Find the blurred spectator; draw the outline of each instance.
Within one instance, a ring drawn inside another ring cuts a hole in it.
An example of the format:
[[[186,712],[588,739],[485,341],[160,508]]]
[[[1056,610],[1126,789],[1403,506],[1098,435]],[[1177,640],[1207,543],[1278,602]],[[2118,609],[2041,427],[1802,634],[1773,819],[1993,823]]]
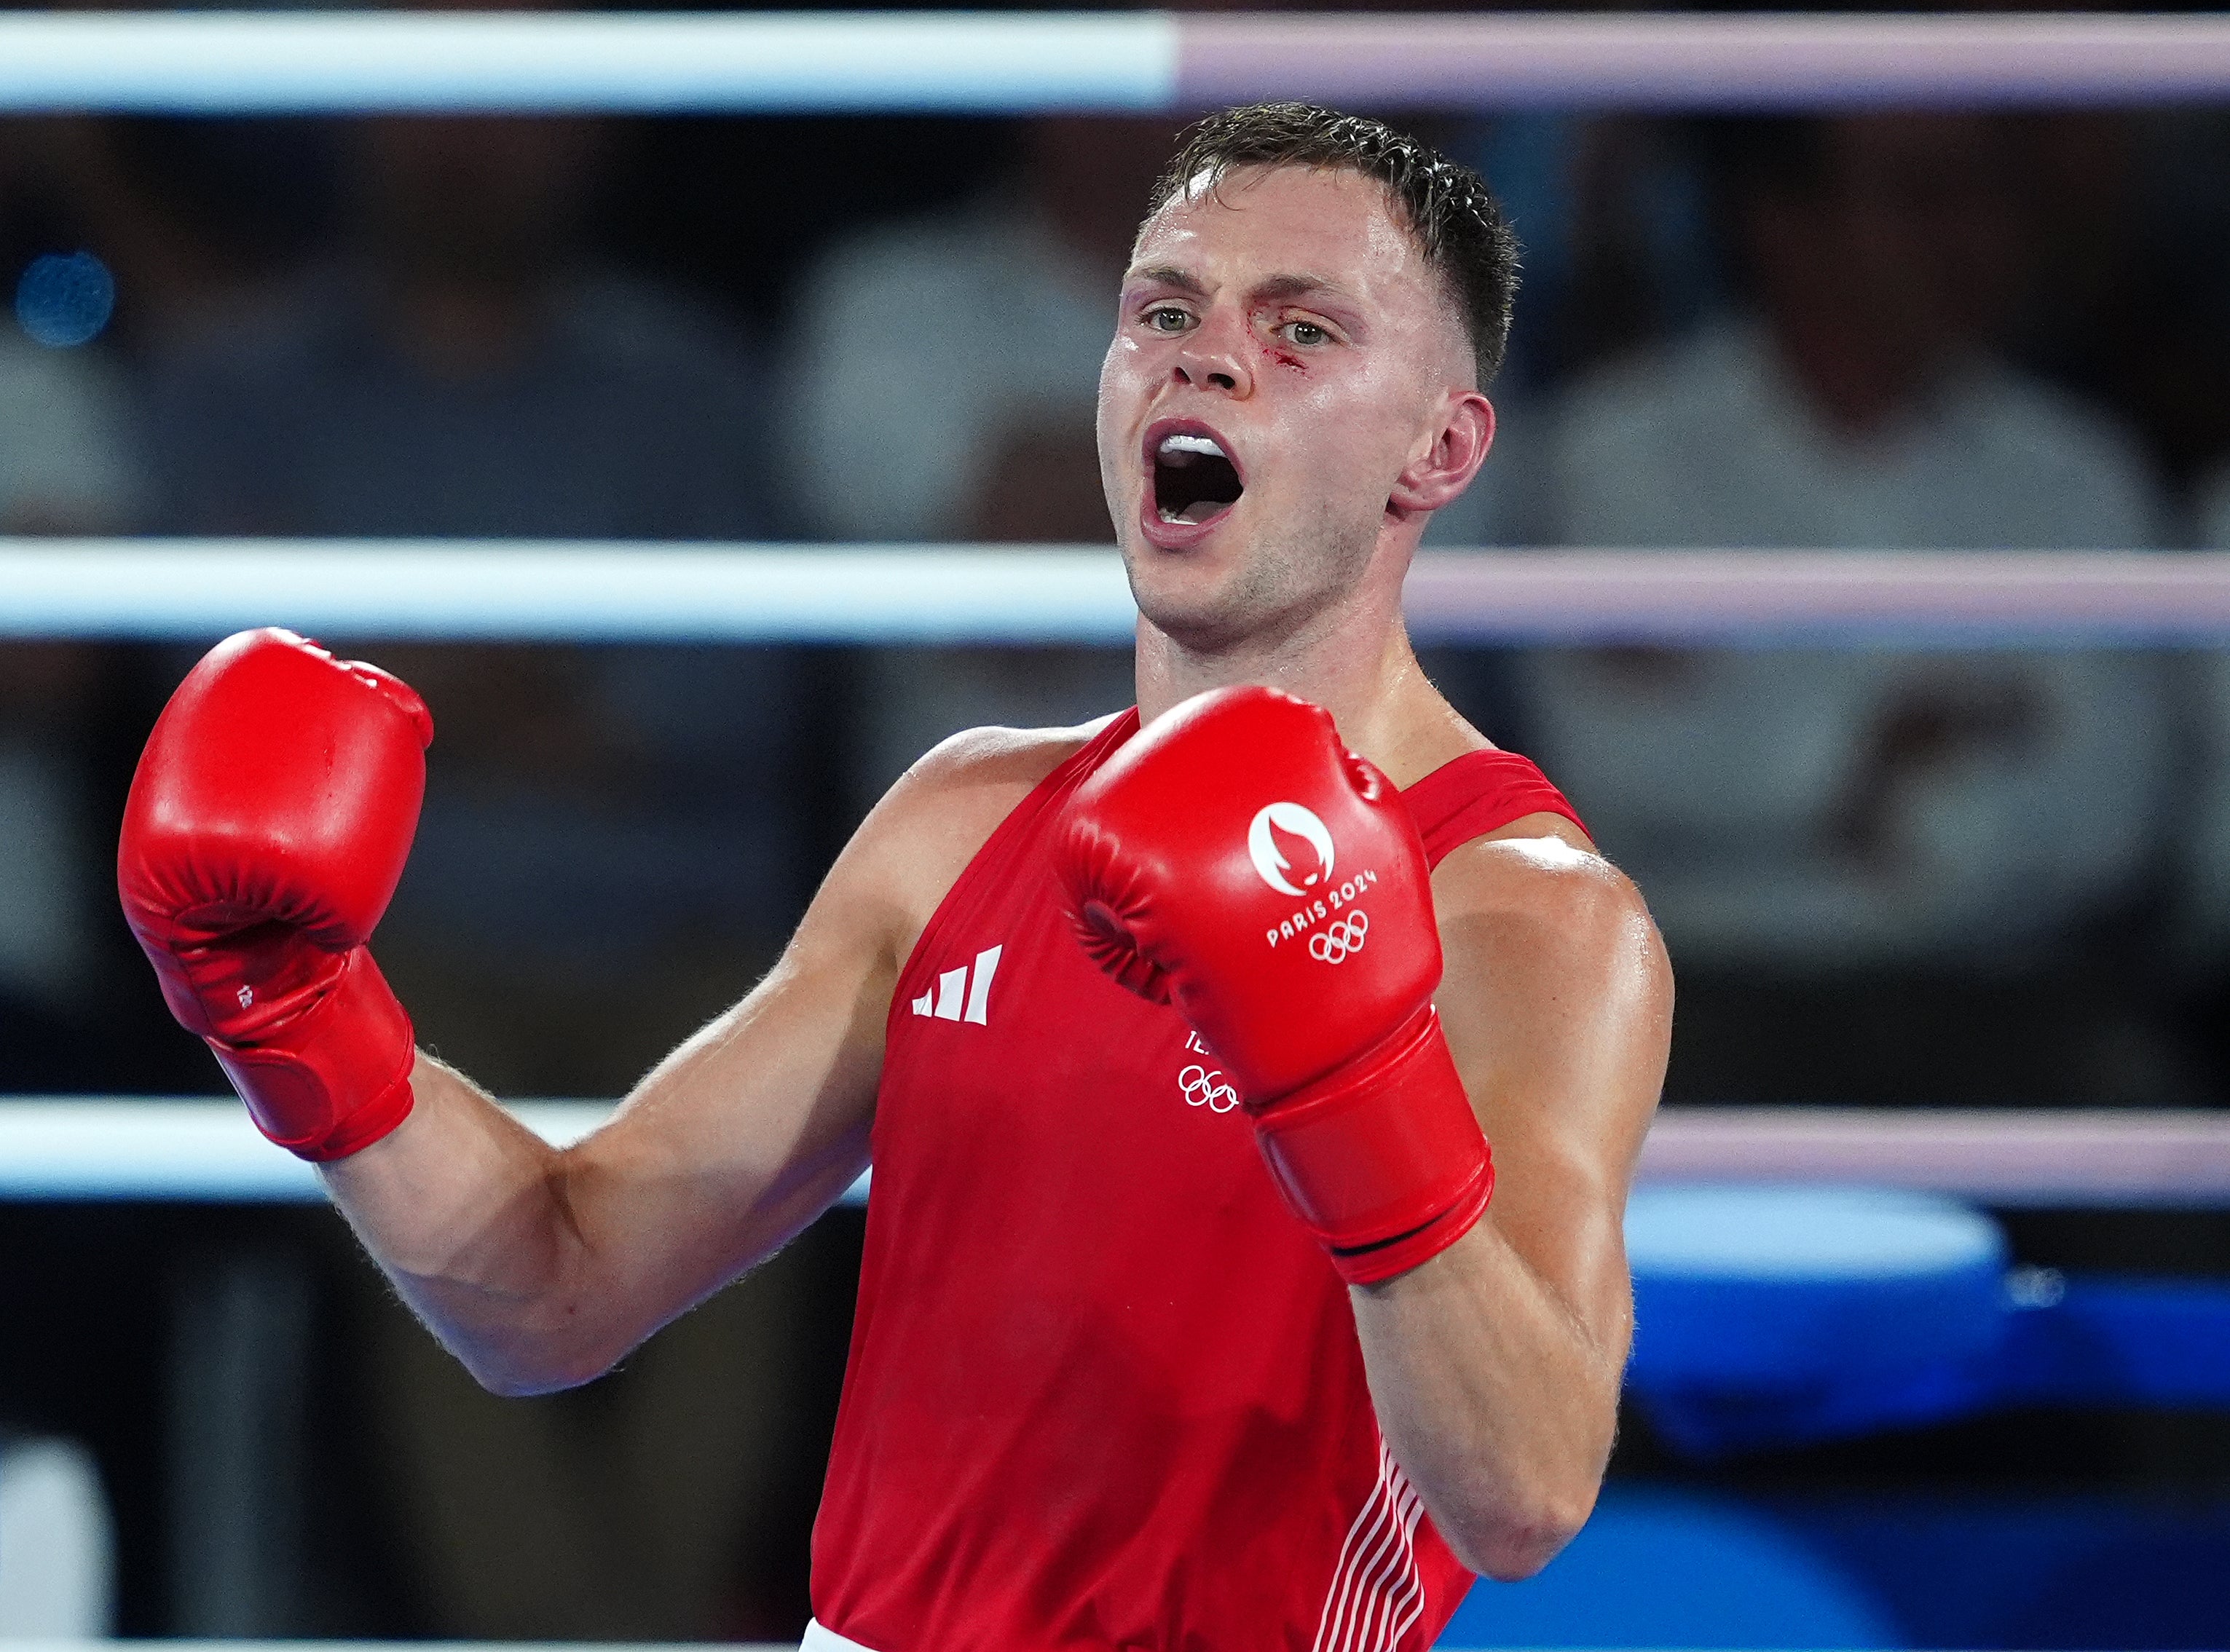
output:
[[[2015,336],[2021,358],[2116,408],[2138,432],[2165,476],[2179,488],[2188,487],[2230,444],[2230,402],[2219,389],[2230,369],[2230,193],[2219,187],[2230,144],[2230,114],[2218,107],[2147,111],[2095,110],[2042,112],[2021,119],[2027,202],[2038,237],[2038,265],[2050,278],[2035,283]]]
[[[1709,191],[1693,147],[1666,118],[1560,110],[1523,110],[1467,123],[1447,140],[1447,150],[1484,174],[1520,241],[1522,281],[1505,362],[1491,390],[1500,416],[1495,450],[1473,486],[1429,524],[1428,545],[1538,544],[1548,534],[1540,482],[1543,411],[1563,383],[1604,362],[1689,329],[1725,299],[1723,260],[1711,228]]]
[[[113,838],[102,815],[97,756],[111,659],[92,644],[57,640],[0,641],[0,1093],[111,1091],[139,1081],[132,1039],[117,1038],[113,1006],[134,995],[109,989],[119,934],[112,891]],[[118,1322],[81,1336],[89,1292],[102,1291],[100,1247],[83,1244],[67,1214],[41,1230],[35,1246],[0,1243],[0,1321],[8,1327],[0,1369],[0,1638],[105,1636],[115,1630],[110,1497],[129,1502],[147,1486],[146,1456],[122,1407],[150,1403],[148,1335],[124,1316],[146,1305],[139,1288],[107,1290]],[[0,535],[104,535],[130,529],[145,492],[122,395],[102,348],[46,348],[29,341],[16,308],[0,309]],[[58,246],[39,234],[37,170],[16,143],[21,129],[0,130],[0,244],[10,248],[0,294],[16,296],[24,267]],[[113,1232],[130,1230],[110,1212],[102,1219]],[[46,1438],[11,1437],[22,1427]]]
[[[0,644],[0,838],[9,847],[0,864],[0,1090],[97,1087],[113,1079],[82,1006],[88,970],[113,910],[106,891],[107,839],[92,816],[81,755],[98,692],[98,658],[87,645],[42,641]],[[23,534],[107,533],[130,524],[140,484],[126,437],[128,426],[105,361],[84,350],[48,350],[28,342],[10,317],[0,324],[0,532]]]
[[[81,1446],[64,1439],[0,1439],[0,1639],[88,1643],[111,1638],[115,1632],[113,1523],[96,1463]]]
[[[109,533],[124,529],[135,516],[143,485],[124,434],[128,427],[122,394],[105,358],[87,350],[46,349],[29,343],[10,318],[0,325],[0,531],[13,534]]]
[[[1117,292],[1150,185],[1174,148],[1176,128],[1164,120],[1067,118],[1029,124],[1022,171],[960,209],[869,232],[835,247],[802,280],[785,428],[797,512],[815,534],[831,540],[952,540],[1108,543],[1112,538],[1092,433],[1099,369],[1112,335]],[[880,651],[870,665],[870,725],[858,789],[872,796],[938,738],[972,723],[1066,724],[1128,704],[1132,696],[1128,650]]]
[[[213,118],[191,120],[122,119],[72,116],[12,120],[0,126],[0,172],[12,172],[18,210],[0,230],[0,253],[19,266],[35,254],[93,247],[115,275],[121,301],[109,337],[132,357],[189,335],[300,241],[302,227],[309,197],[331,194],[322,125]]]
[[[1170,122],[1107,118],[1041,119],[1028,125],[1022,172],[955,211],[867,232],[835,248],[803,280],[796,321],[790,433],[797,510],[816,535],[834,540],[1000,540],[1106,543],[1111,536],[1093,440],[1096,381],[1112,329],[1117,288],[1152,183],[1175,146]]]
[[[758,539],[775,526],[758,443],[767,409],[748,349],[719,321],[669,290],[592,264],[579,250],[581,222],[597,181],[604,129],[579,120],[436,117],[371,119],[348,131],[345,239],[335,257],[152,362],[148,407],[164,528],[191,533]],[[794,656],[765,648],[366,647],[426,695],[438,727],[418,844],[378,945],[421,1037],[504,1096],[616,1094],[708,1014],[742,994],[796,916],[806,877],[791,771],[806,722]],[[770,1429],[743,1425],[685,1486],[640,1454],[616,1457],[603,1495],[547,1501],[542,1489],[570,1483],[582,1430],[549,1424],[606,1410],[628,1437],[686,1438],[674,1395],[716,1392],[746,1417],[778,1403],[766,1382],[737,1381],[738,1338],[789,1347],[778,1327],[738,1324],[734,1309],[640,1357],[646,1369],[687,1372],[492,1434],[417,1331],[368,1339],[383,1463],[411,1519],[419,1589],[445,1622],[487,1636],[547,1636],[633,1623],[675,1637],[714,1637],[739,1618],[732,1556],[668,1545],[657,1565],[584,1573],[579,1556],[628,1552],[649,1507],[685,1528],[732,1532],[776,1443]],[[481,1542],[480,1516],[523,1536],[499,1552]],[[588,1591],[599,1597],[594,1619],[564,1614]]]
[[[2190,652],[2177,660],[2179,702],[2187,710],[2193,761],[2174,816],[2180,856],[2170,909],[2171,939],[2189,1000],[2187,1021],[2195,1046],[2209,1070],[2216,1101],[2230,1092],[2230,651],[2220,647]],[[2230,462],[2205,479],[2197,500],[2196,525],[2200,547],[2217,553],[2230,551]]]
[[[765,406],[745,345],[715,318],[661,287],[590,265],[576,250],[577,228],[596,179],[601,129],[577,120],[437,117],[370,120],[353,130],[350,237],[341,256],[155,363],[149,400],[162,524],[171,530],[363,536],[759,538],[773,525],[758,441]],[[623,1087],[642,1052],[596,1054],[551,1032],[550,1000],[605,982],[622,961],[642,999],[706,1008],[765,954],[796,904],[801,872],[775,785],[789,761],[792,681],[766,650],[387,649],[380,653],[429,696],[441,728],[421,844],[384,938],[399,960],[420,955],[430,977],[477,982],[502,957],[501,980],[544,974],[514,1006],[484,991],[455,995],[498,1024],[446,1027],[488,1082],[516,1090]],[[678,999],[663,976],[683,954],[731,959],[715,989],[702,978]]]
[[[1730,231],[1756,308],[1584,381],[1564,399],[1545,438],[1544,506],[1562,542],[1600,545],[2098,548],[2156,543],[2159,509],[2134,445],[2106,417],[2011,370],[1992,350],[2023,272],[2016,155],[2005,125],[1983,116],[1896,115],[1730,123],[1720,150]],[[2129,897],[2149,865],[2169,758],[2156,662],[2125,655],[1922,653],[1901,651],[1592,651],[1541,655],[1529,673],[1544,754],[1614,855],[1638,877],[1685,965],[1821,973],[1872,967],[2033,966],[2082,922]]]
[[[2230,367],[2230,196],[2220,186],[2230,137],[2230,116],[2218,109],[2053,116],[2053,183],[2107,226],[2104,234],[2063,223],[2059,233],[2081,283],[2052,335],[2075,370],[2115,392],[2137,412],[2172,472],[2190,481],[2192,541],[2205,550],[2230,551],[2230,403],[2220,389]],[[2187,1000],[2186,1025],[2219,1102],[2230,1088],[2230,653],[2219,647],[2182,655],[2174,663],[2191,760],[2171,818],[2180,854],[2169,910],[2172,964]]]
[[[1484,174],[1502,203],[1523,247],[1524,294],[1498,386],[1507,395],[1527,397],[1603,360],[1695,323],[1723,294],[1724,280],[1709,228],[1706,182],[1692,149],[1662,118],[1526,110],[1503,114],[1469,127],[1450,147]]]
[[[764,537],[771,526],[757,437],[764,410],[744,345],[712,316],[656,286],[583,265],[572,241],[596,177],[600,129],[577,120],[443,117],[370,120],[355,130],[351,242],[344,259],[237,312],[158,363],[153,403],[165,524],[203,532],[664,537]]]

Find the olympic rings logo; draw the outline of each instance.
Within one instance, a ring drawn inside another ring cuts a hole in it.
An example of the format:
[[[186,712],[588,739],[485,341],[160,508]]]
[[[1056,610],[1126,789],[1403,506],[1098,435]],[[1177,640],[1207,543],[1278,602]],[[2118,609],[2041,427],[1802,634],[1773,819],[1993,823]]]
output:
[[[1223,1074],[1196,1064],[1186,1066],[1180,1074],[1181,1090],[1188,1105],[1196,1107],[1205,1105],[1214,1113],[1226,1113],[1240,1106],[1240,1098],[1235,1090],[1226,1082]]]
[[[1368,913],[1358,911],[1347,918],[1336,921],[1310,937],[1310,954],[1320,961],[1336,965],[1363,947],[1369,926]]]

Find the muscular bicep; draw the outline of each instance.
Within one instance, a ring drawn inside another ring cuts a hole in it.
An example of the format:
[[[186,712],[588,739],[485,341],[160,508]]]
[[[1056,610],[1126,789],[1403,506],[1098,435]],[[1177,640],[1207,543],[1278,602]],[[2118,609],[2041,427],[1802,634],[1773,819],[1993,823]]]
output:
[[[1672,980],[1660,940],[1632,884],[1598,857],[1556,837],[1477,841],[1451,854],[1434,876],[1447,968],[1437,1001],[1452,1051],[1493,1150],[1498,1179],[1490,1212],[1498,1231],[1579,1318],[1604,1353],[1621,1360],[1630,1326],[1630,1295],[1622,1238],[1623,1212],[1635,1164],[1662,1085],[1670,1036]]]
[[[639,1337],[770,1254],[825,1210],[867,1165],[890,1001],[905,956],[939,900],[989,832],[1069,743],[986,736],[951,741],[908,773],[869,816],[834,866],[777,967],[751,994],[674,1051],[641,1082],[610,1123],[559,1160],[560,1192],[599,1297],[639,1303]]]
[[[674,1052],[635,1089],[612,1122],[570,1156],[566,1192],[584,1237],[601,1250],[635,1257],[675,1312],[770,1253],[829,1205],[866,1165],[890,974],[802,931],[775,969],[752,993]]]
[[[559,1190],[597,1296],[634,1305],[638,1339],[769,1256],[828,1207],[865,1167],[892,973],[872,935],[858,933],[844,912],[812,912],[772,971],[751,993],[669,1055],[635,1088],[608,1125],[561,1157]]]

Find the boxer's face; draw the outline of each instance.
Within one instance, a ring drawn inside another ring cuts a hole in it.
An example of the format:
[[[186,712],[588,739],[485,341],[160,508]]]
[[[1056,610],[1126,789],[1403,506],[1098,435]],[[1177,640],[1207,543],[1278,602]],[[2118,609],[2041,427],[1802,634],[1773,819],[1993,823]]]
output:
[[[1470,347],[1445,287],[1375,183],[1354,172],[1285,167],[1235,171],[1216,190],[1174,202],[1144,227],[1123,286],[1117,331],[1103,366],[1099,406],[1099,450],[1107,498],[1141,613],[1178,640],[1208,647],[1289,626],[1356,582],[1389,521],[1414,514],[1421,495],[1408,484],[1441,457],[1450,413],[1467,402],[1492,425],[1474,388]]]

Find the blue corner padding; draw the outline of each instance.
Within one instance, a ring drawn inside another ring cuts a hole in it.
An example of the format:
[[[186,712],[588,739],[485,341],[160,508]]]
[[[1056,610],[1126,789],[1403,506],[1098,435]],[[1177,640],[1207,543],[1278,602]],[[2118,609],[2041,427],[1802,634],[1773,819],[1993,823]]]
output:
[[[1698,1458],[1931,1423],[2003,1405],[2230,1407],[2230,1284],[2009,1273],[2003,1236],[1988,1216],[1941,1199],[1859,1188],[1720,1187],[1647,1188],[1634,1197],[1627,1225],[1638,1314],[1630,1386],[1666,1443]],[[1579,1539],[1536,1580],[1475,1586],[1440,1642],[1441,1647],[2188,1648],[2230,1644],[2230,1502],[2159,1508],[2098,1498],[1988,1504],[1906,1494],[1803,1502],[1614,1483]]]
[[[1632,1379],[1645,1389],[1702,1387],[1722,1392],[1780,1393],[1847,1380],[1854,1372],[1886,1380],[1985,1349],[2000,1336],[2007,1246],[1997,1225],[1981,1213],[1945,1199],[1898,1191],[1840,1187],[1689,1186],[1640,1189],[1630,1204],[1626,1230],[1637,1299]]]
[[[2230,1498],[2111,1494],[1997,1496],[1913,1490],[1740,1495],[1675,1485],[1613,1482],[1582,1536],[1537,1578],[1517,1585],[1475,1585],[1439,1644],[1443,1648],[1916,1647],[2035,1652],[2112,1647],[2143,1652],[2230,1648]]]
[[[1628,1382],[1654,1426],[1672,1447],[1697,1457],[1931,1424],[2006,1405],[2230,1407],[2230,1287],[2208,1282],[2078,1278],[2009,1289],[2003,1236],[1988,1217],[1947,1200],[1886,1190],[1724,1186],[1646,1189],[1634,1197],[1627,1227],[1635,1283],[1637,1331]]]
[[[1594,1515],[1568,1549],[1537,1578],[1516,1584],[1476,1584],[1438,1643],[1442,1647],[1886,1649],[1905,1646],[1890,1613],[1868,1585],[1774,1515],[1705,1492],[1608,1487]]]
[[[2030,1308],[2008,1308],[2008,1334],[1988,1372],[1992,1404],[2053,1405],[2211,1409],[2230,1407],[2230,1286],[2210,1282],[2074,1276],[2067,1279],[2058,1300]]]

